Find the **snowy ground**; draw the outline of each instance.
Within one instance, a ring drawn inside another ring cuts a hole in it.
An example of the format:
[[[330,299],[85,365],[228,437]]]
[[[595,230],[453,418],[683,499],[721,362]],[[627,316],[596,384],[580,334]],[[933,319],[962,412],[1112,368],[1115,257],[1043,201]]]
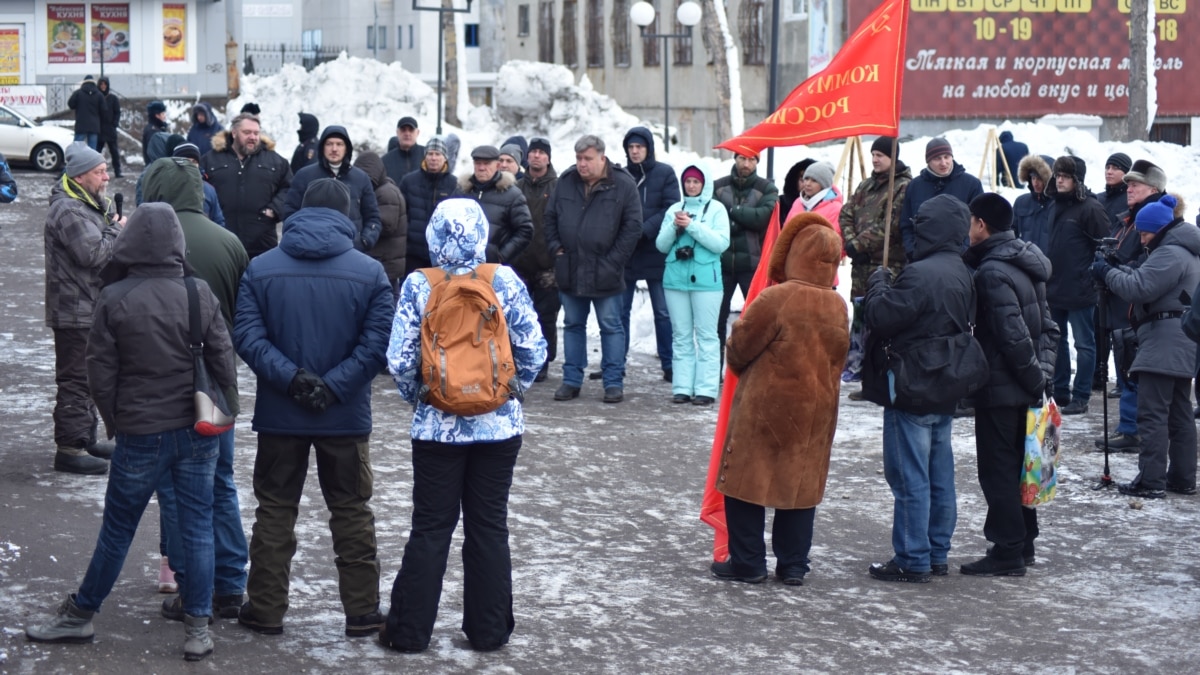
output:
[[[879,408],[843,398],[828,491],[817,520],[812,572],[803,587],[727,585],[707,576],[712,534],[697,517],[716,411],[674,405],[646,348],[632,354],[624,404],[604,405],[593,382],[577,402],[552,402],[559,369],[528,398],[529,430],[516,472],[511,503],[516,629],[508,648],[483,655],[467,650],[460,630],[462,575],[458,554],[452,554],[434,641],[427,654],[406,656],[387,652],[370,640],[345,639],[323,503],[314,476],[310,476],[298,525],[299,552],[293,565],[292,605],[282,637],[260,637],[226,620],[214,626],[217,654],[194,668],[210,673],[336,673],[378,669],[432,672],[984,672],[1188,672],[1200,661],[1200,646],[1187,638],[1200,623],[1199,498],[1176,497],[1143,503],[1087,488],[1100,473],[1101,457],[1088,451],[1100,428],[1100,408],[1067,422],[1059,500],[1043,509],[1037,566],[1021,579],[975,579],[954,573],[923,586],[886,584],[868,578],[866,567],[889,556],[891,498],[881,472]],[[25,642],[23,627],[48,615],[83,576],[102,511],[105,479],[61,475],[52,470],[53,341],[42,320],[42,223],[51,177],[18,171],[23,198],[0,212],[0,504],[0,673],[180,672],[181,626],[158,617],[156,505],[150,505],[122,576],[96,621],[97,642],[86,646],[39,646]],[[411,506],[406,409],[384,377],[375,382],[375,508],[385,602],[405,544]],[[955,423],[959,517],[951,568],[983,554],[983,503],[974,475],[973,424],[965,419]],[[247,416],[239,422],[237,465],[244,523],[250,531],[255,503],[250,487],[254,440]],[[1113,476],[1128,480],[1136,469],[1132,455],[1113,457]],[[242,366],[243,409],[253,409],[254,376]],[[134,178],[125,178],[112,188],[130,192]],[[650,326],[644,308],[634,325]]]

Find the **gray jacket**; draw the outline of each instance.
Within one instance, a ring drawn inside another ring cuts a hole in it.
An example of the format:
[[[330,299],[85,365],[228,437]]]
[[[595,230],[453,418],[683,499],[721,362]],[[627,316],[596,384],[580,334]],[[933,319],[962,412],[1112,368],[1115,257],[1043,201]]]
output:
[[[1130,370],[1183,378],[1193,378],[1196,370],[1196,344],[1185,335],[1179,318],[1153,318],[1163,312],[1180,313],[1189,306],[1184,300],[1185,294],[1192,294],[1200,283],[1200,228],[1178,218],[1161,230],[1149,246],[1150,254],[1138,268],[1121,267],[1109,270],[1104,279],[1110,291],[1133,305],[1133,321],[1137,324],[1138,352]]]
[[[109,262],[120,227],[111,222],[112,206],[108,199],[89,194],[76,182],[64,176],[51,190],[44,230],[45,272],[45,321],[49,328],[77,329],[90,327],[100,286],[100,270]]]

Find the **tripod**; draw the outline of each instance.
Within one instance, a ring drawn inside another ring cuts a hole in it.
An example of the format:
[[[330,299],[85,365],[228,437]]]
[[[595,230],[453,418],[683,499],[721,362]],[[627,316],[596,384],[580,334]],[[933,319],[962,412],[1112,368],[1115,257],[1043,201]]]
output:
[[[1103,474],[1092,488],[1094,490],[1101,490],[1115,485],[1110,473],[1109,422],[1107,392],[1102,392],[1103,404],[1103,443],[1104,459]],[[1105,332],[1109,330],[1108,321],[1108,303],[1110,292],[1104,282],[1099,282],[1099,293],[1100,301],[1098,315],[1099,324],[1098,329]],[[1122,365],[1118,363],[1118,369]]]

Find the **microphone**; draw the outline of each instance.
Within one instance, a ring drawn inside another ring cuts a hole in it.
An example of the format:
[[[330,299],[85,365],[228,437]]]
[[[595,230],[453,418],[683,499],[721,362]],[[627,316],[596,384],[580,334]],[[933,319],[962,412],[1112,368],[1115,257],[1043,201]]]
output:
[[[117,218],[120,219],[122,216],[122,209],[123,205],[124,197],[122,193],[118,192],[114,197],[114,202],[115,202]]]

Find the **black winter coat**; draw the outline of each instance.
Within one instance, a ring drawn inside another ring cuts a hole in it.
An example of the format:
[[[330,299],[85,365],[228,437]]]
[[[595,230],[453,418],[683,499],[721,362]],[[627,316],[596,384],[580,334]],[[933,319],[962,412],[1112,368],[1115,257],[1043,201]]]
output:
[[[627,264],[626,274],[630,282],[640,279],[662,280],[665,267],[666,255],[658,250],[655,242],[661,228],[667,208],[681,200],[680,183],[672,166],[656,161],[654,138],[652,133],[644,127],[634,127],[625,136],[623,144],[626,148],[631,141],[646,145],[647,158],[640,164],[636,164],[627,158],[626,169],[636,182],[642,208],[642,232],[633,255]]]
[[[424,146],[415,144],[406,151],[396,147],[389,150],[382,158],[387,175],[398,184],[404,176],[421,168],[425,152]]]
[[[93,81],[85,81],[70,97],[68,101],[68,107],[75,112],[75,134],[100,134],[102,130],[101,121],[105,104],[105,96]]]
[[[431,266],[426,228],[436,206],[455,192],[457,183],[454,175],[448,172],[448,166],[440,173],[429,173],[423,166],[420,170],[409,173],[400,182],[399,186],[405,200],[408,219],[408,229],[406,263],[408,270]]]
[[[1077,178],[1075,191],[1069,194],[1059,194],[1053,181],[1046,187],[1046,194],[1055,200],[1054,215],[1050,228],[1048,248],[1044,252],[1051,261],[1053,272],[1046,286],[1049,303],[1054,310],[1078,310],[1097,304],[1097,287],[1090,271],[1100,239],[1109,235],[1109,218],[1092,193],[1084,185],[1081,178]]]
[[[557,283],[562,292],[581,297],[605,297],[625,292],[624,269],[635,248],[643,226],[641,204],[633,178],[623,169],[606,160],[606,175],[589,192],[574,166],[567,169],[561,176],[546,206],[544,220],[547,252],[555,257],[555,274]]]
[[[201,157],[201,172],[216,190],[228,229],[237,235],[251,258],[275,247],[278,242],[276,227],[284,212],[284,201],[291,184],[292,175],[288,162],[274,151],[274,143],[267,137],[263,136],[257,149],[244,160],[240,160],[234,150],[231,132],[225,131],[213,137],[213,150]],[[262,213],[268,208],[272,210],[273,217]]]
[[[161,122],[153,117],[149,117],[148,122],[145,126],[142,133],[142,147],[143,159],[145,166],[149,166],[152,162],[149,155],[150,142],[155,133],[165,133],[169,132],[169,128],[165,122]]]
[[[1096,195],[1098,200],[1109,218],[1109,236],[1116,236],[1116,232],[1124,226],[1124,214],[1130,210],[1127,201],[1127,184],[1122,182],[1115,186],[1105,186],[1104,192]]]
[[[349,217],[356,227],[355,248],[364,252],[371,249],[379,239],[381,228],[379,208],[371,178],[363,171],[353,166],[353,147],[345,128],[332,124],[324,130],[318,142],[318,162],[305,167],[295,174],[285,201],[282,217],[286,219],[301,209],[305,192],[312,182],[321,178],[335,178],[349,189],[351,200]],[[336,174],[320,149],[331,135],[340,136],[346,143],[346,152]]]
[[[1121,265],[1131,266],[1135,265],[1146,256],[1146,249],[1142,244],[1134,223],[1137,212],[1146,205],[1157,201],[1166,193],[1153,193],[1143,201],[1131,207],[1127,207],[1118,217],[1119,223],[1118,229],[1111,232],[1109,236],[1118,239],[1116,250],[1115,262]],[[1108,310],[1105,316],[1106,326],[1109,331],[1132,327],[1130,303],[1122,299],[1114,293],[1108,293]]]
[[[987,383],[973,397],[976,407],[1023,407],[1040,405],[1047,384],[1052,382],[1060,333],[1051,317],[1044,286],[1051,273],[1051,263],[1035,245],[1015,238],[1011,230],[995,234],[969,249],[963,256],[966,263],[977,270],[974,277],[977,299],[975,335],[988,358],[989,376]]]
[[[298,114],[300,122],[300,127],[297,133],[300,142],[294,151],[290,164],[293,175],[302,168],[318,161],[318,149],[317,140],[319,133],[319,120],[312,114],[302,112]]]
[[[107,77],[103,77],[98,80],[98,84],[104,84],[105,88],[100,90],[105,94],[101,108],[101,135],[116,138],[121,114],[121,105],[119,97],[111,91],[111,87]]]
[[[962,165],[955,162],[949,175],[942,177],[937,176],[927,168],[922,170],[920,174],[910,182],[907,188],[900,216],[900,227],[904,248],[910,259],[913,257],[915,244],[914,225],[915,216],[924,202],[937,195],[946,194],[957,198],[967,205],[976,197],[984,193],[979,179],[969,174]]]
[[[869,333],[868,350],[878,354],[885,343],[892,350],[901,354],[932,338],[958,335],[967,329],[976,300],[972,274],[960,255],[961,246],[968,233],[970,215],[965,202],[944,193],[928,200],[916,214],[915,240],[910,261],[891,284],[877,283],[870,285],[863,302],[865,322]],[[904,400],[890,401],[885,358],[873,358],[876,369],[863,367],[863,390],[866,400],[914,414],[952,415],[957,403],[952,402],[937,408],[914,407]]]
[[[525,196],[533,224],[533,236],[530,244],[522,254],[511,265],[527,283],[533,280],[541,273],[554,270],[554,257],[547,251],[544,226],[544,212],[550,196],[558,181],[558,175],[552,164],[542,177],[535,179],[528,173],[518,181],[518,187]]]
[[[482,208],[489,224],[488,243],[486,249],[486,263],[510,264],[526,250],[532,240],[533,230],[531,215],[524,195],[518,187],[516,178],[508,172],[498,170],[490,180],[482,184],[478,183],[472,174],[459,177],[456,195],[470,198],[478,202]]]
[[[355,161],[355,166],[364,171],[372,181],[381,219],[381,229],[379,238],[374,247],[369,250],[368,254],[383,265],[389,281],[403,278],[405,273],[407,246],[407,216],[404,198],[398,186],[387,176],[380,157],[371,151],[360,155]]]

